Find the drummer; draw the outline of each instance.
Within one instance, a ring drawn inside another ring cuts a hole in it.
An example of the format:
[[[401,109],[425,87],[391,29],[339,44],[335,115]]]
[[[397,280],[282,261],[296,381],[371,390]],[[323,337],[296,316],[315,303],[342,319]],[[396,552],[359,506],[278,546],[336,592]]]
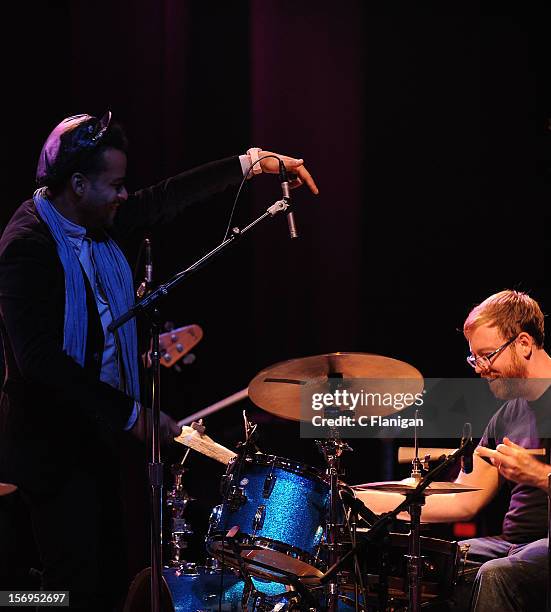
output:
[[[500,610],[500,612],[544,609],[548,568],[548,545],[547,502],[548,476],[551,472],[548,444],[545,462],[540,461],[525,450],[547,446],[538,433],[538,424],[542,434],[546,433],[541,425],[543,420],[551,421],[551,358],[544,349],[544,316],[537,302],[525,293],[507,290],[490,296],[469,313],[462,329],[471,349],[467,361],[479,375],[487,380],[493,395],[506,401],[489,422],[473,458],[473,471],[469,474],[461,473],[455,482],[481,489],[475,492],[428,496],[422,511],[422,520],[426,522],[450,522],[470,520],[490,502],[500,487],[506,487],[510,498],[500,535],[469,540],[469,558],[482,563],[475,580],[471,600],[471,609],[477,611]],[[403,498],[400,494],[372,491],[358,491],[357,496],[374,512],[381,513],[394,509]]]

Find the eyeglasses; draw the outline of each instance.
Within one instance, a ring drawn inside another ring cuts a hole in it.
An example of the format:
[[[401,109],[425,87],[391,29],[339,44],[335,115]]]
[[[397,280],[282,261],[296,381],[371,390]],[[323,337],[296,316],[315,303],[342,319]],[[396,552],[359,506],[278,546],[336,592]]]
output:
[[[470,354],[466,359],[469,365],[474,368],[478,367],[479,368],[485,370],[489,369],[491,366],[491,360],[494,358],[508,346],[514,342],[518,336],[515,336],[499,347],[486,355],[475,357],[474,355]]]

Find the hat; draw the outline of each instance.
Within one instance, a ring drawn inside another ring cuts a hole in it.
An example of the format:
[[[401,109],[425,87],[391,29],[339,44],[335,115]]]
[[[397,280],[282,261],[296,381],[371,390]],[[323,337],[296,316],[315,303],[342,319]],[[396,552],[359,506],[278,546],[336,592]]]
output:
[[[90,151],[99,145],[111,122],[111,112],[107,111],[101,119],[90,115],[84,114],[77,115],[66,118],[54,128],[44,143],[37,166],[36,179],[38,186],[46,186],[64,176],[82,156],[82,154]]]

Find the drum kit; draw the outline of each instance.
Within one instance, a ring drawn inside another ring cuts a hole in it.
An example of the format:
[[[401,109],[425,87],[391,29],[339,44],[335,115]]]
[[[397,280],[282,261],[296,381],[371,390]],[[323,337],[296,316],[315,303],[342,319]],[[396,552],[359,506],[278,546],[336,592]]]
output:
[[[185,426],[176,441],[228,466],[220,482],[221,503],[212,510],[206,539],[207,565],[200,567],[183,559],[188,534],[193,532],[183,516],[190,498],[182,486],[183,466],[173,468],[175,485],[166,498],[172,517],[172,561],[164,566],[165,597],[172,611],[232,610],[265,611],[303,610],[346,611],[439,609],[451,597],[466,553],[457,543],[420,536],[421,509],[427,495],[468,492],[476,489],[451,482],[435,482],[442,465],[450,466],[465,453],[465,448],[447,449],[439,466],[424,478],[418,452],[414,455],[412,477],[403,481],[376,482],[355,487],[342,482],[341,459],[351,448],[338,434],[315,442],[324,459],[325,469],[318,469],[284,457],[261,453],[257,447],[257,425],[250,422],[244,411],[245,439],[234,452],[209,439],[201,423]],[[258,407],[272,414],[297,421],[301,419],[300,386],[313,379],[318,385],[336,378],[412,379],[422,386],[421,374],[407,363],[375,355],[352,353],[334,353],[279,363],[260,372],[249,385],[248,396]],[[403,494],[404,500],[395,511],[378,516],[356,498],[357,490],[388,491]],[[397,513],[406,509],[410,515],[409,534],[391,532]]]

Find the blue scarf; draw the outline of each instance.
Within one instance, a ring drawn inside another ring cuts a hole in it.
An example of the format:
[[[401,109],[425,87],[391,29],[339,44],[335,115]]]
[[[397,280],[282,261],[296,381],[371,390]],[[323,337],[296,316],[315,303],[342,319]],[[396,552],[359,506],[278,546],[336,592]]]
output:
[[[60,225],[59,218],[51,203],[45,196],[46,188],[40,188],[34,194],[33,199],[38,213],[49,229],[56,243],[57,251],[64,269],[66,293],[65,300],[64,333],[63,350],[80,365],[84,367],[88,319],[86,304],[86,291],[82,268],[74,248],[68,240]],[[105,241],[93,242],[93,254],[96,271],[107,298],[113,318],[116,319],[134,305],[133,279],[130,267],[124,255],[113,239],[107,236]],[[136,400],[140,397],[139,388],[136,319],[132,319],[117,329],[126,384],[126,392]]]

